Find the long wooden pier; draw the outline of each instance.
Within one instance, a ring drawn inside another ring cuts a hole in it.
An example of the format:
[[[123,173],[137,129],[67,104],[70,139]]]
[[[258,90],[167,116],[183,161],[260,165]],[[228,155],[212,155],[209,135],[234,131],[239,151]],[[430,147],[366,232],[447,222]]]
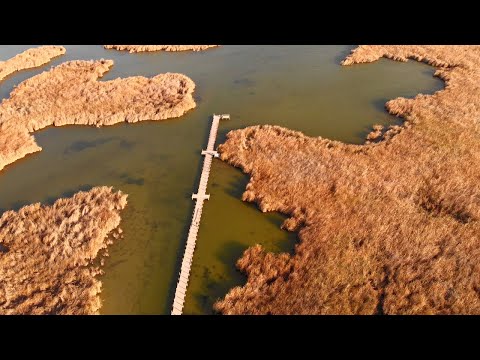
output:
[[[177,285],[171,315],[182,315],[186,292],[188,284],[192,261],[195,248],[203,207],[204,201],[209,200],[210,196],[206,192],[212,161],[214,157],[219,157],[219,155],[214,149],[219,123],[223,119],[230,119],[230,115],[216,115],[214,114],[208,141],[207,149],[200,153],[205,156],[198,191],[197,193],[192,195],[192,200],[196,200],[196,202],[188,235],[185,252],[183,258],[179,277]]]

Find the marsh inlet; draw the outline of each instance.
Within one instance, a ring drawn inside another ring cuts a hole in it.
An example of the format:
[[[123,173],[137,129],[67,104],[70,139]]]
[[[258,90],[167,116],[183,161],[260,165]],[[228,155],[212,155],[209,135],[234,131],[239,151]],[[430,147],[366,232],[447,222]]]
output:
[[[198,185],[202,158],[200,152],[206,144],[212,113],[230,113],[233,120],[221,122],[216,144],[222,143],[228,130],[259,124],[279,125],[315,136],[321,136],[353,143],[361,143],[373,124],[389,124],[399,121],[384,112],[384,102],[399,96],[411,97],[419,93],[432,93],[443,88],[443,82],[433,76],[434,68],[412,61],[405,63],[382,60],[374,64],[342,67],[338,64],[354,46],[226,46],[198,53],[149,53],[131,54],[104,49],[100,46],[67,46],[67,54],[38,69],[23,71],[6,79],[0,86],[0,97],[6,98],[15,85],[28,78],[64,61],[78,59],[114,59],[115,65],[103,80],[136,75],[150,76],[166,72],[180,72],[190,77],[196,84],[197,108],[178,119],[129,125],[123,124],[98,129],[84,126],[51,127],[36,133],[35,137],[43,150],[6,167],[0,174],[0,212],[36,202],[53,203],[57,198],[98,185],[110,185],[129,194],[129,203],[122,215],[124,238],[111,246],[104,270],[101,312],[105,314],[169,314],[193,207],[191,194]],[[279,229],[284,217],[277,214],[262,214],[254,205],[243,203],[240,198],[248,179],[238,170],[216,160],[213,164],[209,182],[210,201],[205,204],[184,312],[188,314],[207,314],[212,312],[212,304],[234,286],[242,285],[245,278],[235,270],[235,263],[247,247],[258,243],[273,251],[293,251],[296,235]],[[30,46],[2,46],[0,50],[0,61],[12,56]]]

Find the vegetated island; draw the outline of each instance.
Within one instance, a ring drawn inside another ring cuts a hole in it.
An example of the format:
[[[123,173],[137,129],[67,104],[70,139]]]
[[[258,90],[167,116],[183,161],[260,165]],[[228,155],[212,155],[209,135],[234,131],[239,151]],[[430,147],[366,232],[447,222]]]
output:
[[[196,106],[192,95],[195,88],[194,82],[184,74],[170,73],[162,74],[149,78],[137,76],[106,81],[96,81],[101,77],[114,65],[112,60],[100,60],[98,61],[69,61],[24,81],[15,88],[7,99],[0,104],[0,170],[9,164],[27,155],[41,150],[31,133],[51,125],[58,126],[73,124],[101,126],[114,124],[125,121],[131,123],[144,120],[162,120],[181,116]]]
[[[79,192],[69,199],[60,199],[51,206],[31,205],[24,207],[17,212],[7,210],[0,219],[0,314],[97,314],[101,306],[100,298],[101,282],[95,277],[102,272],[96,260],[99,251],[121,235],[121,229],[117,229],[120,222],[120,211],[126,206],[126,195],[106,187],[98,187],[86,192]],[[0,106],[0,169],[27,154],[41,150],[30,133],[50,125],[79,124],[101,126],[126,121],[161,120],[180,116],[196,106],[192,96],[195,86],[194,82],[184,75],[170,73],[158,75],[152,78],[132,77],[102,82],[96,81],[114,65],[112,60],[74,61],[64,63],[48,71],[26,80],[13,90],[9,99],[3,100]]]
[[[121,51],[127,51],[130,53],[146,52],[165,51],[175,52],[178,51],[202,51],[211,48],[220,46],[218,45],[104,45],[104,49],[113,49]]]
[[[40,46],[42,47],[28,49],[25,51],[5,61],[0,61],[0,81],[15,72],[27,69],[38,67],[48,63],[54,58],[66,53],[66,48],[59,46]]]
[[[8,210],[0,218],[0,315],[5,314],[98,314],[101,304],[100,295],[102,283],[95,277],[102,272],[103,258],[98,265],[94,263],[100,251],[120,236],[122,230],[118,228],[120,221],[120,211],[126,206],[127,196],[119,191],[114,193],[110,187],[96,187],[87,192],[79,192],[70,198],[60,199],[50,206],[43,206],[36,204],[25,206],[17,212]]]
[[[480,314],[480,186],[480,137],[479,132],[480,110],[480,46],[360,46],[344,60],[343,65],[371,62],[383,57],[404,62],[410,58],[438,67],[435,75],[445,81],[445,89],[432,95],[418,95],[413,99],[400,98],[386,102],[388,112],[404,119],[404,126],[375,127],[366,145],[350,145],[317,137],[308,137],[301,133],[276,126],[256,126],[230,132],[227,141],[219,147],[222,159],[250,174],[250,181],[243,195],[243,200],[257,203],[262,211],[278,211],[291,216],[282,224],[285,229],[298,232],[300,241],[293,255],[266,253],[260,245],[247,249],[236,265],[249,276],[246,286],[233,288],[224,298],[215,304],[215,310],[226,314]]]

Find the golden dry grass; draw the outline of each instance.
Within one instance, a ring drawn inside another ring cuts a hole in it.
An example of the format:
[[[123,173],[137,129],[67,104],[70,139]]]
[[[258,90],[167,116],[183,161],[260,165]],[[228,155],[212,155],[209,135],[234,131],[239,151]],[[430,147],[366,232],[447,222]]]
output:
[[[65,54],[66,50],[64,47],[58,46],[41,46],[41,47],[29,49],[5,61],[0,61],[0,81],[15,72],[41,66],[49,62],[54,58],[59,56]]]
[[[211,48],[219,46],[220,45],[104,45],[104,49],[113,49],[121,51],[128,51],[131,53],[145,52],[166,51],[174,52],[179,51],[202,51]]]
[[[120,212],[127,204],[127,196],[108,187],[98,187],[86,192],[79,192],[71,198],[57,200],[52,206],[43,206],[39,204],[28,205],[17,211],[7,211],[0,218],[0,314],[97,314],[101,306],[99,295],[102,283],[95,277],[102,272],[100,268],[92,263],[101,249],[105,249],[122,232],[119,228],[111,237],[106,237],[111,231],[117,228],[120,222]]]
[[[182,74],[170,73],[162,74],[149,78],[138,76],[107,81],[97,81],[114,65],[112,60],[101,60],[97,61],[73,61],[67,62],[22,82],[12,92],[9,98],[0,103],[0,170],[7,165],[31,153],[41,150],[31,133],[51,125],[58,126],[70,124],[105,126],[127,121],[131,123],[146,120],[161,120],[181,116],[196,106],[192,95],[195,88],[194,81]]]
[[[222,159],[250,174],[250,181],[243,196],[244,201],[256,202],[262,211],[278,211],[290,216],[283,225],[286,229],[300,232],[294,255],[267,253],[259,246],[248,249],[238,263],[238,267],[249,276],[245,286],[232,289],[224,298],[215,304],[216,310],[225,314],[480,314],[480,139],[478,126],[480,119],[480,46],[360,46],[344,61],[344,65],[374,61],[382,57],[403,61],[412,58],[439,67],[435,75],[445,80],[445,89],[432,95],[418,95],[413,99],[397,98],[386,103],[387,111],[405,119],[404,127],[394,126],[389,129],[376,128],[365,145],[348,145],[340,142],[306,136],[301,133],[274,126],[257,126],[230,132],[227,140],[220,148]]]

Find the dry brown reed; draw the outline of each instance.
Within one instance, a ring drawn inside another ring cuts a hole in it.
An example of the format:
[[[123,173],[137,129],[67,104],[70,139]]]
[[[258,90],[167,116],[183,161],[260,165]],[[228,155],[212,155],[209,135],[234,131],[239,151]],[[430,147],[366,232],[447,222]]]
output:
[[[98,187],[86,192],[79,192],[72,197],[58,200],[51,206],[43,206],[39,203],[23,207],[18,211],[7,211],[0,218],[0,314],[97,314],[101,306],[99,295],[102,285],[96,276],[102,273],[100,265],[94,264],[94,259],[98,258],[100,250],[105,249],[122,232],[118,228],[120,221],[120,212],[126,205],[128,197],[120,192],[113,192],[111,187]],[[118,229],[109,236],[113,229]]]
[[[131,53],[145,52],[166,51],[174,52],[179,51],[202,51],[211,48],[219,46],[220,45],[104,45],[104,49],[113,49],[121,51],[127,51]]]
[[[359,46],[342,64],[347,65],[374,61],[382,57],[403,61],[411,58],[438,67],[435,75],[445,80],[445,89],[432,95],[418,95],[412,99],[399,98],[386,103],[389,112],[404,119],[404,125],[391,127],[385,131],[377,127],[366,145],[351,145],[325,139],[312,137],[276,126],[256,126],[230,132],[227,140],[220,148],[222,159],[248,173],[251,178],[242,199],[257,203],[262,211],[276,211],[289,215],[282,227],[299,233],[299,241],[293,255],[267,253],[259,246],[247,249],[237,267],[248,275],[246,286],[233,288],[224,298],[215,304],[216,311],[226,314],[480,314],[480,308],[480,177],[480,46]]]
[[[71,124],[102,126],[125,122],[131,123],[146,120],[162,120],[181,116],[196,106],[192,95],[196,86],[192,80],[183,74],[170,73],[162,74],[149,78],[138,76],[107,81],[97,81],[114,65],[112,60],[101,60],[97,61],[73,61],[67,62],[22,82],[13,90],[9,98],[0,103],[0,170],[9,164],[27,155],[41,150],[31,133],[51,125],[60,126]]]
[[[64,47],[58,46],[40,46],[42,47],[28,49],[25,51],[5,61],[0,61],[0,81],[15,72],[41,66],[49,62],[54,58],[59,56],[65,54],[66,50]]]

